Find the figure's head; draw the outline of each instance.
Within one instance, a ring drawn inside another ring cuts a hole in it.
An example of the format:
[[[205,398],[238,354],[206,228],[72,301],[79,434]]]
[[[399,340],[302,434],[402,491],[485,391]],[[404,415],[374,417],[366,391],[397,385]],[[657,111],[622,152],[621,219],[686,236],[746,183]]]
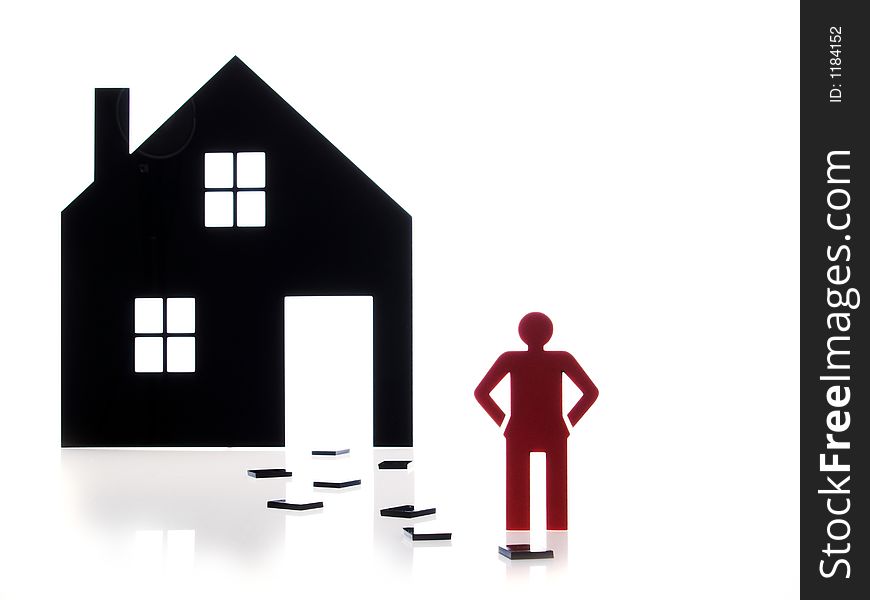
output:
[[[527,344],[530,348],[536,348],[543,347],[551,338],[553,331],[553,326],[551,321],[545,314],[538,312],[533,312],[524,316],[520,321],[518,331],[523,342]]]

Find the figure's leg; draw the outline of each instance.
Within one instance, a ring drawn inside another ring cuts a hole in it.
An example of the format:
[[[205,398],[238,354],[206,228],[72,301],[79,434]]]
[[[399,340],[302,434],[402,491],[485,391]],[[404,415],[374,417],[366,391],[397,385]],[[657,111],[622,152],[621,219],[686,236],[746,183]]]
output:
[[[506,446],[506,530],[528,530],[530,523],[530,452],[526,446],[513,443],[508,440]]]
[[[556,443],[548,449],[546,456],[547,530],[567,530],[567,438]]]

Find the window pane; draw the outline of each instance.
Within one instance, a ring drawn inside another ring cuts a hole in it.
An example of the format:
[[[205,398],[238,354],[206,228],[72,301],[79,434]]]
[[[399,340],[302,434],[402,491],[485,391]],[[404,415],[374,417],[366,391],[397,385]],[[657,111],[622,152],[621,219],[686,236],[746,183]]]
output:
[[[195,337],[167,337],[167,372],[195,372]]]
[[[233,188],[233,153],[205,153],[204,180],[204,187],[209,188]]]
[[[163,333],[163,298],[136,298],[134,304],[134,333]]]
[[[265,152],[239,152],[237,155],[237,187],[242,188],[250,188],[265,187]]]
[[[233,227],[233,192],[205,192],[205,227]]]
[[[195,333],[195,298],[167,298],[167,333]]]
[[[163,337],[135,337],[134,354],[135,372],[163,372]]]
[[[261,191],[240,191],[237,195],[237,225],[241,227],[260,227],[265,226],[265,192]]]

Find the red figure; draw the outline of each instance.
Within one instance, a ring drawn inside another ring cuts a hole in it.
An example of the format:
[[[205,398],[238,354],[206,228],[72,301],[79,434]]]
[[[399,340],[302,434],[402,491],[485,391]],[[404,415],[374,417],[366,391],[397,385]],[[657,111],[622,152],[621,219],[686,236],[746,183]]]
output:
[[[527,351],[506,352],[498,358],[475,390],[475,398],[498,425],[502,424],[505,414],[492,398],[490,393],[507,374],[511,374],[511,415],[504,433],[506,440],[506,529],[511,530],[528,530],[530,523],[530,481],[529,464],[531,452],[546,452],[547,530],[567,530],[567,439],[569,432],[562,414],[562,373],[566,374],[582,392],[582,396],[567,415],[573,428],[598,397],[598,389],[570,353],[562,351],[545,351],[544,346],[552,336],[553,324],[544,313],[533,312],[526,315],[519,324],[519,337],[529,346]]]

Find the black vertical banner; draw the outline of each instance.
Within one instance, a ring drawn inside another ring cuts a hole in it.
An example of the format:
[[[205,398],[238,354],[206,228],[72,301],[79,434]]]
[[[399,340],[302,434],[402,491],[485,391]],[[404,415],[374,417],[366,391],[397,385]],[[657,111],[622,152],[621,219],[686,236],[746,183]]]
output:
[[[858,17],[867,7],[859,2],[830,2],[818,0],[801,4],[801,76],[801,198],[801,485],[801,590],[805,598],[853,599],[870,597],[870,561],[867,519],[870,476],[866,467],[870,415],[867,410],[870,376],[867,347],[870,342],[867,313],[870,301],[868,243],[870,236],[870,216],[867,180],[870,109],[867,84],[870,74],[867,47],[870,21]]]

